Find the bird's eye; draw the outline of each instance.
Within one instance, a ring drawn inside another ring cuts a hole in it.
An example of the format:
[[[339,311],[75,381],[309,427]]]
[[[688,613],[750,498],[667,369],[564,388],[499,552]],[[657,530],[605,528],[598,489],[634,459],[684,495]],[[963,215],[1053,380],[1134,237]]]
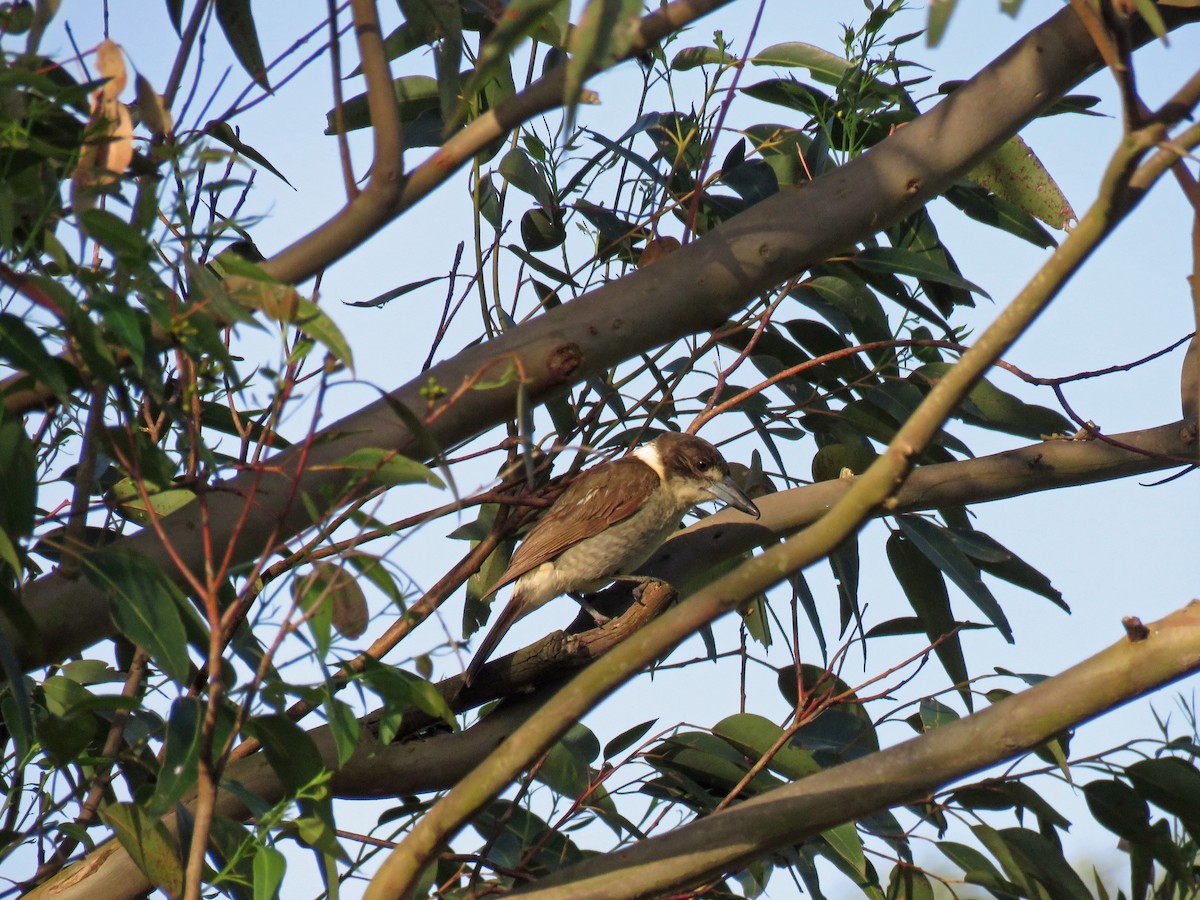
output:
[[[697,464],[698,470],[702,472],[707,470],[709,467],[709,462],[705,460],[700,460]]]

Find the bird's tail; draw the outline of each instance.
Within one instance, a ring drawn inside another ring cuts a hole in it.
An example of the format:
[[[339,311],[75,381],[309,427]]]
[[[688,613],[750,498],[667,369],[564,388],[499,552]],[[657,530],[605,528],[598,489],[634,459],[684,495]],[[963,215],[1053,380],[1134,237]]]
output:
[[[478,673],[499,644],[507,632],[520,616],[522,611],[522,606],[515,595],[504,608],[483,639],[463,675],[463,683],[465,687],[470,687]]]

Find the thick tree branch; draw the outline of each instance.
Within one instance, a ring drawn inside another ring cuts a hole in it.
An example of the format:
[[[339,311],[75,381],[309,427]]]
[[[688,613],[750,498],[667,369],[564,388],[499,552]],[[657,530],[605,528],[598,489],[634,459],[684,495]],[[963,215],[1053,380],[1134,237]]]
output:
[[[516,356],[525,372],[524,390],[534,400],[606,369],[635,354],[718,324],[762,290],[900,219],[938,194],[1094,69],[1100,60],[1085,30],[1069,9],[1049,19],[930,111],[864,155],[799,190],[779,193],[660,261],[438,365],[384,399],[322,430],[303,466],[298,451],[281,452],[262,470],[242,473],[208,495],[211,546],[230,546],[235,564],[273,553],[272,535],[282,540],[306,529],[332,503],[345,501],[345,475],[327,467],[357,448],[380,446],[418,457],[424,452],[394,407],[426,411],[421,391],[430,377],[452,390],[493,365],[498,371]],[[24,602],[38,634],[24,634],[5,618],[4,629],[27,670],[73,654],[112,633],[105,595],[83,579],[71,580],[52,573],[24,591]],[[510,384],[487,391],[465,391],[452,406],[437,407],[429,434],[444,447],[459,443],[513,416],[519,386]],[[187,507],[163,521],[163,535],[186,566],[203,571],[203,546],[194,512]],[[157,536],[145,531],[119,541],[113,546],[152,560],[181,582]],[[299,494],[312,502],[294,502]]]
[[[614,622],[620,629],[597,629],[585,634],[565,636],[559,631],[490,664],[469,692],[462,690],[460,676],[442,682],[438,688],[457,713],[499,696],[529,697],[532,702],[509,703],[460,736],[434,735],[416,741],[403,739],[436,723],[428,714],[416,709],[404,711],[401,742],[381,750],[366,736],[375,734],[378,712],[362,717],[364,739],[345,767],[337,769],[335,745],[328,725],[308,732],[328,765],[335,770],[330,789],[339,798],[365,798],[448,789],[485,758],[503,737],[537,709],[560,687],[562,672],[583,666],[658,613],[659,609],[638,607],[632,616]],[[1095,483],[1170,468],[1166,455],[1196,455],[1197,423],[1180,422],[1116,436],[1123,442],[1145,450],[1136,454],[1096,441],[1052,440],[972,460],[927,466],[916,469],[896,495],[898,513],[1009,498],[1045,490]],[[849,489],[851,480],[836,480],[797,488],[758,499],[762,520],[750,525],[732,521],[733,514],[712,515],[671,540],[646,567],[647,572],[682,586],[702,578],[706,569],[777,537],[785,537],[823,516]],[[114,840],[98,848],[72,870],[96,873],[80,885],[108,898],[114,884],[133,894],[150,886]],[[284,797],[284,788],[262,754],[231,763],[224,774],[272,804]],[[218,802],[217,814],[232,818],[246,815],[235,799],[224,792]],[[94,895],[74,892],[67,897]]]
[[[487,763],[469,775],[433,807],[383,863],[365,894],[367,900],[410,896],[424,867],[466,822],[595,705],[685,637],[737,607],[748,598],[779,583],[783,578],[828,555],[872,515],[890,509],[892,496],[902,486],[917,459],[971,389],[1029,327],[1161,174],[1137,167],[1145,155],[1165,137],[1165,125],[1154,123],[1126,134],[1107,166],[1097,200],[1042,268],[950,370],[946,372],[900,428],[886,449],[831,510],[796,536],[757,555],[698,591],[584,671],[498,748]],[[1136,192],[1129,189],[1132,177],[1145,173],[1146,179]]]
[[[996,705],[904,743],[824,771],[733,808],[622,850],[559,871],[518,895],[548,900],[620,900],[637,897],[659,897],[736,869],[770,850],[796,844],[829,828],[901,804],[920,801],[951,782],[1024,753],[1059,733],[1200,669],[1200,603],[1194,602],[1150,626],[1147,638],[1136,641],[1128,637],[1082,663]]]
[[[329,786],[336,796],[361,798],[396,796],[442,789],[484,761],[498,742],[545,701],[552,689],[533,692],[494,711],[469,731],[436,733],[419,739],[379,748],[375,730],[363,727],[358,748],[339,770],[335,739],[327,725],[310,732],[325,766],[334,772]],[[25,896],[58,900],[123,900],[142,896],[154,887],[115,838],[102,844],[80,861],[63,869],[53,878]],[[237,783],[269,804],[284,798],[284,789],[264,754],[257,754],[229,765],[223,781]],[[245,820],[252,812],[229,790],[220,791],[214,814],[234,820]],[[174,812],[162,820],[172,834],[178,831]]]

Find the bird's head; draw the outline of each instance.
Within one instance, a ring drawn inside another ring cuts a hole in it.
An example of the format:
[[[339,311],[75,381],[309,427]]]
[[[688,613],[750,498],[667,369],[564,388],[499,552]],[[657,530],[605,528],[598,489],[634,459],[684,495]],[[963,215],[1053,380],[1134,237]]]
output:
[[[690,434],[667,432],[635,451],[634,455],[640,458],[658,472],[664,483],[682,502],[690,506],[706,501],[717,500],[757,518],[761,514],[751,500],[731,478],[728,464],[718,449],[709,442]]]

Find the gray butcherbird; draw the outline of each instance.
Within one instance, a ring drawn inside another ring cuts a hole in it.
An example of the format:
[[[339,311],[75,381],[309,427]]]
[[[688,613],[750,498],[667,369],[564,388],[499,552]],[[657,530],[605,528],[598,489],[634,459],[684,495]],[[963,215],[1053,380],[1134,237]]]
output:
[[[594,467],[577,478],[542,516],[517,549],[506,570],[489,594],[515,580],[513,595],[483,640],[462,678],[468,687],[511,626],[521,618],[560,595],[568,593],[594,593],[608,583],[639,568],[678,527],[685,513],[699,503],[716,499],[758,518],[759,510],[729,476],[729,466],[715,446],[689,434],[666,433],[624,457]]]

